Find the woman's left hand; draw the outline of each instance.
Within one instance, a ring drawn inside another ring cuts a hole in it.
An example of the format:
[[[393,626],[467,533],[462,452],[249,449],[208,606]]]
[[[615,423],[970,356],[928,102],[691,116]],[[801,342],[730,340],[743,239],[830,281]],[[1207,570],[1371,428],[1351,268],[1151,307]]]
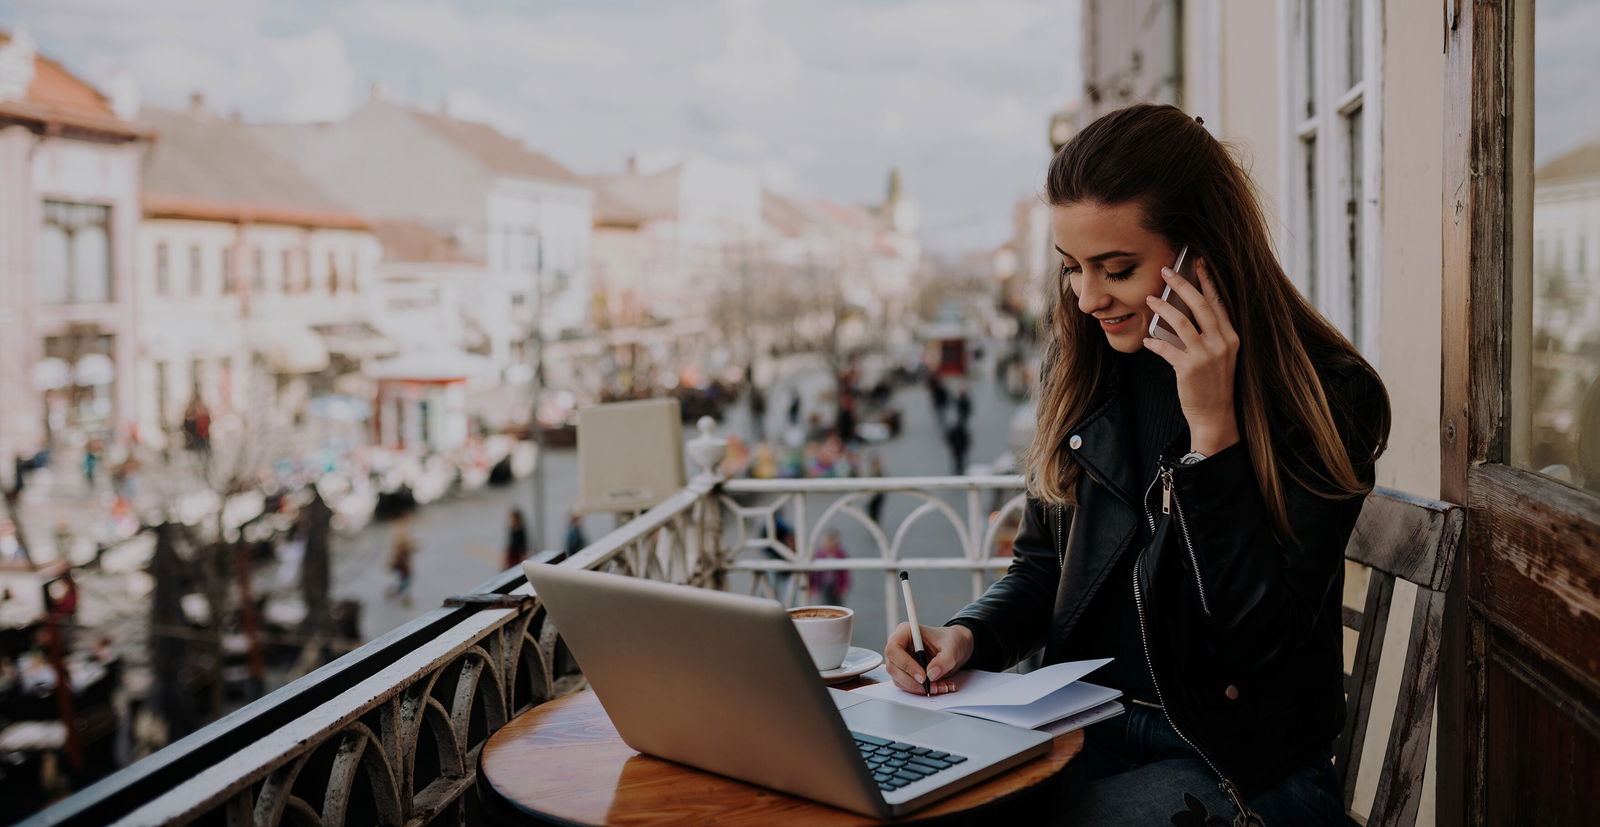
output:
[[[1168,342],[1151,337],[1144,338],[1144,345],[1172,365],[1176,374],[1178,393],[1183,414],[1190,427],[1190,450],[1211,455],[1237,442],[1239,437],[1234,405],[1234,379],[1239,339],[1222,304],[1209,298],[1216,294],[1204,259],[1196,261],[1201,290],[1168,268],[1162,268],[1163,278],[1187,304],[1193,314],[1192,320],[1158,296],[1147,297],[1148,305],[1171,325],[1184,345],[1183,350]]]

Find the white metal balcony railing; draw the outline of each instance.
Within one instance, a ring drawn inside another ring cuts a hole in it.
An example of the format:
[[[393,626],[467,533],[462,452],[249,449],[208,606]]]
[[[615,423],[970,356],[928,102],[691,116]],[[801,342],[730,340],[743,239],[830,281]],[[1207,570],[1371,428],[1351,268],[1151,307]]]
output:
[[[489,734],[526,709],[581,686],[581,677],[519,569],[512,569],[481,585],[475,594],[446,604],[33,816],[33,824],[179,823],[270,824],[426,824],[441,816],[458,823],[476,823],[480,805],[475,785],[477,758]],[[732,573],[746,573],[753,593],[776,596],[783,576],[841,569],[884,572],[885,616],[899,616],[894,569],[969,571],[974,597],[1010,560],[997,548],[1002,524],[1023,507],[1021,477],[979,477],[729,481],[701,474],[684,489],[559,563],[708,588],[727,588]],[[823,531],[853,520],[876,544],[876,556],[818,560],[814,554]],[[880,491],[919,501],[890,533],[871,520],[861,505]],[[907,538],[918,530],[925,544],[929,525],[952,530],[960,556],[907,556]],[[792,576],[782,600],[791,605],[805,594],[807,576]],[[793,529],[793,546],[778,544],[775,517],[781,513]]]

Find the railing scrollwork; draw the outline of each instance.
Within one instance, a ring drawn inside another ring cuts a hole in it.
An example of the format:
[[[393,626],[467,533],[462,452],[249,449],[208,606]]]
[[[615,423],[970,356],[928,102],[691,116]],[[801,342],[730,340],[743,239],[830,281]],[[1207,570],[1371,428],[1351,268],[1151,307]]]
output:
[[[518,713],[583,685],[582,677],[519,569],[511,569],[477,588],[474,594],[426,614],[32,817],[33,824],[162,824],[200,821],[242,825],[472,824],[479,811],[476,768],[486,738]],[[559,564],[716,589],[726,588],[731,573],[749,574],[755,591],[776,595],[773,577],[837,568],[888,572],[898,567],[969,570],[976,591],[1010,562],[1000,549],[1001,526],[1021,512],[1020,477],[732,481],[703,474],[659,505],[635,517]],[[827,528],[854,523],[862,527],[876,552],[847,559],[816,560],[817,545]],[[862,505],[880,492],[919,501],[891,532],[873,521]],[[909,537],[930,523],[940,527],[955,555],[908,556]],[[794,529],[793,543],[779,543],[775,522],[781,512]],[[893,610],[898,592],[886,587],[885,599]],[[790,582],[804,590],[803,575]]]

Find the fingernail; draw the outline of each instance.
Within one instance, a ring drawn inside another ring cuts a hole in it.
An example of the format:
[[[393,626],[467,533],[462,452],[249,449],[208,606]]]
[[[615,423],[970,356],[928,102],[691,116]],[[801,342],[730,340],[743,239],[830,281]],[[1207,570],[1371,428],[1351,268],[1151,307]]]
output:
[[[1146,298],[1147,304],[1153,305],[1157,302],[1158,298],[1155,296],[1147,296]]]
[[[937,680],[942,674],[941,670],[937,667],[933,667],[928,670],[928,680]]]
[[[915,682],[921,682],[925,680],[923,676],[919,674],[913,674],[912,677]]]
[[[1163,277],[1172,277],[1175,275],[1174,271],[1167,267],[1163,267],[1161,270]]]

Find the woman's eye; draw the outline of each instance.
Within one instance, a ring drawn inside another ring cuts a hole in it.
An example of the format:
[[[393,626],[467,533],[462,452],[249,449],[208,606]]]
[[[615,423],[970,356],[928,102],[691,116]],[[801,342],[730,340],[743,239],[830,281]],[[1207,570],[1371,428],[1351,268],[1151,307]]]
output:
[[[1063,277],[1068,277],[1077,273],[1082,269],[1079,266],[1062,264],[1060,275]]]
[[[1106,277],[1111,280],[1118,281],[1129,278],[1135,271],[1136,267],[1129,267],[1128,269],[1118,272],[1107,272]]]

